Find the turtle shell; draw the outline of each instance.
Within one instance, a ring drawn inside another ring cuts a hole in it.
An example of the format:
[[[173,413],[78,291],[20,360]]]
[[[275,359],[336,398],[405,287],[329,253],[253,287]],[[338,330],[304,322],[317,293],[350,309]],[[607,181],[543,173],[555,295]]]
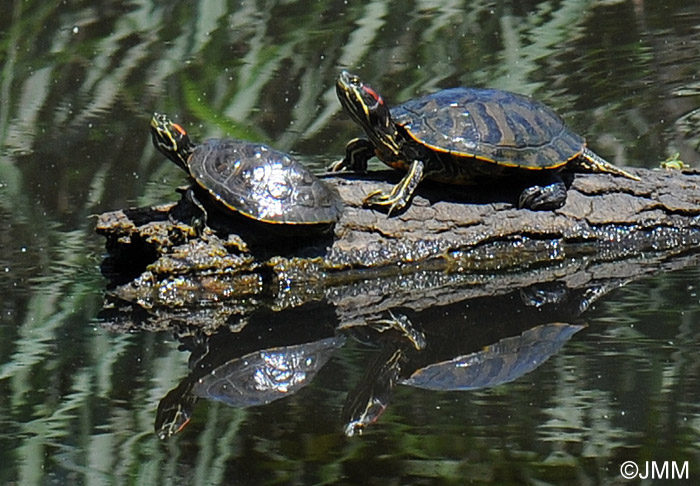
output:
[[[395,123],[404,129],[411,138],[434,151],[448,153],[457,159],[469,157],[505,166],[531,170],[540,169],[557,169],[581,154],[585,146],[585,140],[570,130],[555,112],[543,104],[524,96],[502,90],[488,89],[455,88],[444,90],[406,102],[392,109],[391,113]]]
[[[345,343],[344,337],[331,337],[314,342],[261,350],[230,360],[196,381],[192,389],[193,395],[222,402],[234,407],[246,407],[264,404],[289,396],[310,383],[318,372],[326,363],[337,349]]]
[[[426,366],[415,371],[407,378],[400,381],[401,384],[432,390],[470,390],[494,386],[512,381],[537,368],[550,357],[558,352],[574,334],[583,328],[583,326],[563,323],[553,323],[537,326],[517,336],[505,338],[479,352]]]
[[[324,183],[303,165],[288,155],[261,144],[228,139],[211,139],[197,146],[189,159],[189,172],[194,181],[223,205],[253,219],[269,223],[292,224],[326,224],[335,223],[342,213],[343,203],[335,188]]]

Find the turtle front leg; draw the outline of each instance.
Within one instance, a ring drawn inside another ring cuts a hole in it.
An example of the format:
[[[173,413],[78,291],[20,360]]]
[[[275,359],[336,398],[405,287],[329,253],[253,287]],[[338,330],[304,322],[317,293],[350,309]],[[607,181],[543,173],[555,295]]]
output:
[[[552,210],[560,208],[565,204],[567,197],[567,189],[566,185],[560,178],[547,185],[537,185],[529,187],[523,190],[519,198],[518,207],[534,210]]]
[[[394,213],[403,209],[409,202],[417,186],[423,178],[424,172],[424,164],[422,160],[414,160],[407,173],[398,184],[396,184],[388,194],[380,190],[370,193],[364,200],[363,205],[367,207],[382,208],[388,208],[387,215]]]
[[[357,138],[350,141],[346,146],[346,156],[342,159],[331,164],[328,168],[328,172],[336,172],[350,170],[350,171],[363,172],[367,170],[367,161],[375,155],[375,146],[369,140]]]
[[[207,210],[198,198],[193,188],[191,186],[186,188],[181,188],[185,199],[189,204],[188,213],[189,219],[187,222],[195,231],[197,235],[202,235],[207,227],[208,214]],[[177,224],[177,221],[175,221],[172,214],[169,215],[170,220],[173,224]]]

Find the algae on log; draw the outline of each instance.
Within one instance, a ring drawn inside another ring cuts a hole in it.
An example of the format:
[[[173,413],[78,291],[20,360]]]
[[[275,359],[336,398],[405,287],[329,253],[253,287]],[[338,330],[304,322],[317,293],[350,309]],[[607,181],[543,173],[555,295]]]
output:
[[[187,214],[185,198],[177,204],[110,212],[99,216],[97,231],[105,236],[111,257],[104,263],[105,272],[115,276],[111,296],[147,309],[180,308],[218,302],[233,302],[234,313],[258,306],[284,308],[323,298],[334,301],[340,296],[364,295],[357,303],[361,307],[370,294],[362,285],[372,285],[383,300],[402,293],[399,288],[429,287],[437,290],[448,282],[483,281],[495,275],[541,272],[565,276],[594,265],[612,264],[647,265],[640,273],[649,273],[651,263],[659,264],[678,254],[694,251],[700,242],[700,173],[637,169],[641,182],[601,174],[577,174],[569,188],[567,204],[555,211],[533,211],[514,208],[512,202],[488,192],[428,183],[422,184],[407,211],[393,217],[362,207],[362,200],[370,191],[389,188],[392,182],[337,176],[324,179],[337,187],[347,207],[331,234],[291,244],[298,237],[281,237],[253,223],[234,234],[206,230],[200,237],[188,224],[171,221],[167,214],[174,209]],[[273,246],[264,245],[263,238],[268,238]],[[521,280],[518,284],[527,285],[530,280]]]

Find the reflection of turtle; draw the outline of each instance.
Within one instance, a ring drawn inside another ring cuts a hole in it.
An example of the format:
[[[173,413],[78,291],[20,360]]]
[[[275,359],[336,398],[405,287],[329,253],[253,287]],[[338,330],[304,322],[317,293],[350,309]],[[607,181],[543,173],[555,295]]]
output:
[[[574,334],[583,328],[583,326],[563,323],[552,323],[534,327],[517,336],[504,338],[492,345],[487,346],[481,351],[449,360],[428,365],[415,371],[408,377],[400,380],[401,384],[433,390],[470,390],[495,386],[512,381],[536,369],[551,356],[557,353]]]
[[[228,361],[202,375],[194,372],[173,389],[161,400],[156,414],[155,431],[160,439],[164,439],[182,430],[190,420],[194,406],[200,397],[223,402],[232,407],[247,407],[269,403],[293,394],[312,381],[318,371],[323,367],[335,350],[343,345],[344,339],[341,335],[303,344],[259,350]]]
[[[560,323],[551,323],[533,327],[516,336],[506,337],[493,344],[486,346],[480,351],[425,365],[410,371],[414,355],[420,363],[421,354],[430,353],[431,340],[422,341],[424,348],[417,349],[410,339],[385,343],[381,351],[369,365],[359,385],[348,395],[343,412],[346,436],[361,434],[366,427],[377,421],[390,402],[394,387],[399,384],[434,390],[470,390],[494,386],[512,381],[535,369],[561,348],[583,326]]]
[[[151,132],[154,145],[165,155],[188,173],[195,183],[193,187],[197,195],[203,194],[210,199],[216,200],[221,206],[262,222],[305,225],[325,225],[335,223],[340,217],[342,210],[342,202],[336,190],[320,180],[304,166],[287,155],[261,144],[227,139],[212,139],[197,145],[193,144],[184,129],[161,114],[154,114],[151,123]],[[189,195],[206,217],[206,211],[197,198]]]
[[[350,73],[342,72],[336,85],[339,100],[350,117],[364,129],[368,139],[355,139],[348,144],[345,158],[332,166],[332,170],[350,169],[364,171],[370,158],[375,155],[389,166],[408,173],[388,194],[378,191],[370,194],[365,201],[365,205],[388,208],[389,212],[400,210],[407,205],[417,185],[425,178],[453,184],[473,184],[503,176],[520,177],[537,173],[537,183],[524,190],[520,196],[519,206],[533,209],[556,209],[566,202],[566,186],[557,172],[564,167],[593,172],[603,172],[638,180],[638,178],[612,165],[587,148],[584,139],[567,128],[562,119],[546,106],[527,97],[500,90],[457,88],[444,90],[406,102],[390,110],[377,92]]]

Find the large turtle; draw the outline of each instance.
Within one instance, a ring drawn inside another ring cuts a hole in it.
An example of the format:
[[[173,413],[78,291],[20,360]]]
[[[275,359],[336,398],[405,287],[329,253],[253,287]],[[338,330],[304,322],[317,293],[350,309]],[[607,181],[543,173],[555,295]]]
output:
[[[271,224],[324,225],[335,223],[342,213],[343,204],[336,190],[322,181],[289,155],[273,149],[264,144],[228,139],[211,139],[195,146],[181,126],[169,120],[166,115],[155,113],[151,120],[151,132],[154,145],[166,156],[189,174],[195,184],[193,188],[196,193],[214,200],[224,209],[232,210],[258,221]],[[206,218],[206,211],[196,196],[192,200],[202,211]]]
[[[446,183],[465,185],[493,182],[496,178],[508,176],[527,180],[527,174],[536,175],[534,184],[528,185],[519,198],[519,206],[535,210],[557,209],[566,202],[566,186],[558,172],[563,168],[585,171],[607,173],[635,180],[639,178],[609,163],[586,147],[585,139],[571,131],[554,111],[531,98],[502,90],[463,88],[447,89],[408,101],[390,110],[380,95],[356,76],[343,70],[337,81],[336,90],[341,104],[350,117],[363,128],[368,138],[351,140],[347,145],[345,158],[329,167],[333,172],[346,169],[364,171],[370,158],[375,155],[386,164],[408,173],[387,193],[376,191],[367,195],[365,206],[387,208],[389,213],[400,210],[407,205],[417,185],[425,178]]]

